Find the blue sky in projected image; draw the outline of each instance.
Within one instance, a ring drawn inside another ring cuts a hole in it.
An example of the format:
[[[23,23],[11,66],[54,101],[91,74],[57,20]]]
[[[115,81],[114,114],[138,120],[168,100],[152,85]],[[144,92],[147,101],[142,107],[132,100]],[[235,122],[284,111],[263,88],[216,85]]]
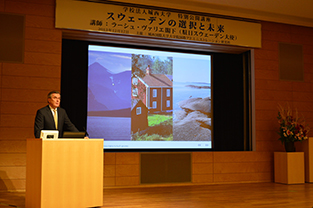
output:
[[[108,52],[96,51],[89,51],[89,65],[93,64],[93,63],[97,62],[106,68],[112,73],[114,74],[119,73],[125,71],[131,71],[131,54],[117,53]]]
[[[175,57],[173,63],[173,77],[175,82],[201,82],[210,83],[211,81],[211,66],[210,57],[207,57],[207,59],[191,59],[187,58]]]

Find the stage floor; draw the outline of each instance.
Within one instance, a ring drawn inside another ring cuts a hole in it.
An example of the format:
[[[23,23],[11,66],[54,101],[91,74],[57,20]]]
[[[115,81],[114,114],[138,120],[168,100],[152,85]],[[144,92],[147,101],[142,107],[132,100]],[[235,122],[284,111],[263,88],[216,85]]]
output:
[[[205,208],[212,207],[216,208],[230,207],[234,208],[251,207],[255,207],[259,208],[270,207],[276,208],[280,207],[289,208],[313,208],[313,184],[309,183],[294,185],[288,185],[273,183],[248,183],[246,184],[224,184],[212,185],[190,186],[151,187],[129,188],[124,188],[104,189],[104,203],[102,207],[127,208]],[[9,207],[25,208],[25,192],[0,192],[0,208]]]

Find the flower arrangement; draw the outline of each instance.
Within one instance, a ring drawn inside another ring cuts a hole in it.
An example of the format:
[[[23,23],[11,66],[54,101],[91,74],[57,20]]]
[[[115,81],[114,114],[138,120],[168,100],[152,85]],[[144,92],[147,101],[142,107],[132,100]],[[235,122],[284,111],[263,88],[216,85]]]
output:
[[[308,137],[308,133],[310,129],[305,123],[304,117],[303,116],[299,117],[297,109],[295,111],[295,115],[293,115],[293,113],[289,105],[285,108],[280,105],[279,104],[278,109],[279,109],[277,118],[280,125],[280,128],[278,133],[280,136],[279,140],[283,143],[289,142],[302,141]]]

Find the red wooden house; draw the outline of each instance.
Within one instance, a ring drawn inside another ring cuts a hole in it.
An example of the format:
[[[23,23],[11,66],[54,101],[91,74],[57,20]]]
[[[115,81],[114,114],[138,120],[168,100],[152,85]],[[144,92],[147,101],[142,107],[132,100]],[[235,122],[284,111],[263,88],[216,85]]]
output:
[[[164,112],[173,110],[173,84],[171,80],[167,76],[163,74],[150,74],[150,69],[148,66],[145,76],[142,78],[135,76],[132,77],[132,99],[140,99],[146,105],[150,112]]]
[[[141,100],[137,99],[132,99],[131,116],[131,129],[132,133],[133,133],[144,130],[148,127],[148,110]]]

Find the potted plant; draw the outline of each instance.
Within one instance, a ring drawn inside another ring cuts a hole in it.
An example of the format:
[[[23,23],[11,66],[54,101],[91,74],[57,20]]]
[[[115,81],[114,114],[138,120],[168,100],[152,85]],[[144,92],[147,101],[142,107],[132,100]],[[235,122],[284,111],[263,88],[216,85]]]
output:
[[[277,118],[280,125],[280,127],[278,133],[280,136],[279,140],[285,145],[286,152],[295,152],[295,149],[294,142],[298,141],[302,141],[308,138],[308,133],[310,129],[305,123],[305,121],[303,115],[300,118],[297,109],[295,111],[295,115],[288,104],[286,107],[279,105],[278,108],[279,109]]]

